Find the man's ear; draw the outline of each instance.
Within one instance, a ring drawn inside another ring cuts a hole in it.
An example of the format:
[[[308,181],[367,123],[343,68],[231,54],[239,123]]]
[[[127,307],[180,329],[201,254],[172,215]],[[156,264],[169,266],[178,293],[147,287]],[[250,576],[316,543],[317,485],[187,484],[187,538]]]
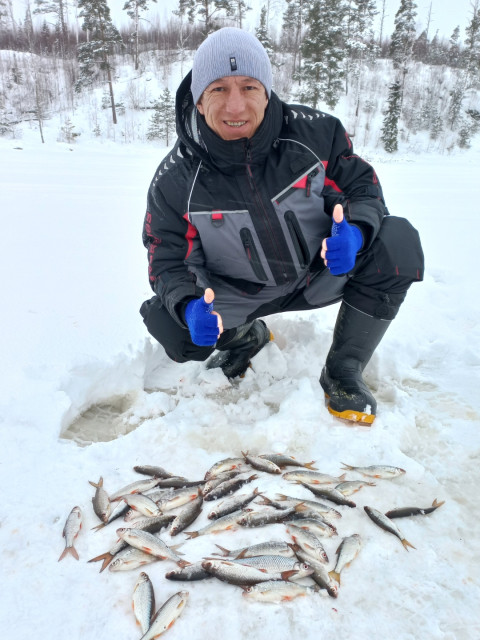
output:
[[[196,106],[201,115],[204,115],[204,111],[201,98],[200,98]]]

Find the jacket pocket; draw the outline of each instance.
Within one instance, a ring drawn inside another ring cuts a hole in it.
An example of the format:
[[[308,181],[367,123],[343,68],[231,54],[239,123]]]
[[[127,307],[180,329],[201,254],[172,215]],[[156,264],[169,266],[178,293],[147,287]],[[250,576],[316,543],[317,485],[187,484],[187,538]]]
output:
[[[261,263],[258,252],[256,248],[251,230],[245,227],[240,230],[240,235],[245,252],[254,272],[255,276],[262,281],[267,281],[268,277]]]
[[[310,253],[306,242],[297,219],[293,211],[289,210],[285,214],[284,218],[287,225],[298,260],[301,268],[305,268],[310,262]]]

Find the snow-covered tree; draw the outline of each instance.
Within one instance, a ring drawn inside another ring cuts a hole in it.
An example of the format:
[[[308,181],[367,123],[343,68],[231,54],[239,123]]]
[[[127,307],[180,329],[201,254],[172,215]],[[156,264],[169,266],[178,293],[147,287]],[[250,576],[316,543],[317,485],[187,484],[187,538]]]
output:
[[[233,5],[234,9],[234,19],[236,24],[239,28],[243,28],[243,21],[245,17],[247,11],[251,11],[252,7],[248,6],[245,0],[231,0],[231,4]]]
[[[333,109],[338,102],[343,86],[345,50],[343,44],[343,20],[345,16],[345,5],[337,0],[315,0],[308,11],[306,23],[307,33],[302,43],[303,66],[299,73],[305,88],[301,91],[300,99],[316,108],[320,100],[325,101],[329,108]]]
[[[147,139],[151,140],[164,139],[167,146],[169,146],[173,135],[175,131],[175,105],[169,89],[165,88],[159,100],[155,101],[153,106],[154,112],[150,120],[149,127],[147,133]]]
[[[358,89],[360,76],[362,68],[367,61],[371,64],[375,59],[378,53],[378,47],[375,42],[374,35],[374,20],[377,13],[375,0],[351,0],[347,6],[346,21],[346,28],[344,37],[345,41],[345,51],[346,55],[345,62],[345,90],[348,95],[349,85],[353,80],[354,87]]]
[[[115,46],[122,45],[122,39],[117,29],[112,22],[109,9],[106,0],[78,0],[78,6],[80,10],[79,16],[83,19],[82,29],[88,34],[88,41],[78,46],[79,75],[76,86],[76,91],[81,91],[82,87],[92,85],[95,73],[95,68],[98,63],[101,70],[106,73],[110,97],[113,124],[117,123],[113,86],[112,68],[108,58]]]
[[[475,1],[472,7],[472,18],[465,31],[466,35],[465,44],[465,50],[464,54],[465,60],[465,66],[472,86],[476,86],[480,79],[480,13],[479,0],[475,0]]]
[[[262,44],[266,51],[269,56],[270,60],[273,61],[274,50],[273,49],[273,42],[268,33],[268,30],[266,18],[266,6],[264,5],[261,10],[260,18],[260,22],[259,26],[255,30],[255,35]]]
[[[304,25],[306,21],[308,12],[312,4],[312,0],[286,0],[287,7],[283,15],[282,32],[282,39],[284,48],[293,54],[293,60],[292,73],[294,74],[300,70],[301,64],[301,50],[303,38]]]
[[[390,49],[390,54],[395,68],[406,68],[411,58],[413,47],[416,37],[415,25],[416,19],[416,4],[411,0],[401,0],[399,8],[395,16],[394,25],[395,25],[391,40]]]
[[[202,33],[205,38],[212,32],[218,28],[217,18],[223,15],[227,17],[234,18],[236,11],[238,2],[231,0],[179,0],[178,8],[175,13],[180,16],[186,15],[192,24],[197,18],[202,25]]]
[[[386,151],[390,153],[396,152],[398,149],[398,124],[401,112],[402,92],[400,81],[396,81],[390,86],[387,103],[387,107],[384,118],[381,133],[381,140]]]
[[[135,70],[138,70],[139,64],[139,33],[140,13],[148,9],[149,0],[127,0],[122,8],[127,12],[127,15],[134,21],[134,31],[132,35],[132,39],[134,43],[134,58]],[[152,2],[157,2],[157,0],[152,0]]]
[[[452,33],[449,42],[448,59],[448,65],[455,68],[460,66],[461,59],[460,42],[460,28],[461,27],[457,26]]]

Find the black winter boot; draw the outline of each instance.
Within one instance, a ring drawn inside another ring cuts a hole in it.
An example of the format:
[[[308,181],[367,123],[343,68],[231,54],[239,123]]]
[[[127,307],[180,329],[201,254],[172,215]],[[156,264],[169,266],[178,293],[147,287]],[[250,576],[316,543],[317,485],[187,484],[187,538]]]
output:
[[[370,316],[342,302],[338,315],[333,336],[333,341],[320,377],[320,383],[325,393],[328,411],[339,418],[355,422],[360,422],[370,424],[375,420],[377,402],[363,380],[362,373],[386,331],[391,321]]]
[[[225,344],[218,348],[219,352],[213,355],[206,363],[206,368],[209,369],[220,367],[227,378],[234,378],[238,376],[243,376],[249,365],[251,360],[269,341],[273,340],[273,336],[262,320],[257,319],[252,322],[237,327],[234,337]]]

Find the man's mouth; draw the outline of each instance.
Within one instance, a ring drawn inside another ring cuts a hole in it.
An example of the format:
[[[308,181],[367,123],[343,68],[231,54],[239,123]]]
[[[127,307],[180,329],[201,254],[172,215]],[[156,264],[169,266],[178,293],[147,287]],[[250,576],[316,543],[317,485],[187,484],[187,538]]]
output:
[[[229,126],[236,127],[240,127],[246,124],[246,121],[225,121],[225,123]]]

